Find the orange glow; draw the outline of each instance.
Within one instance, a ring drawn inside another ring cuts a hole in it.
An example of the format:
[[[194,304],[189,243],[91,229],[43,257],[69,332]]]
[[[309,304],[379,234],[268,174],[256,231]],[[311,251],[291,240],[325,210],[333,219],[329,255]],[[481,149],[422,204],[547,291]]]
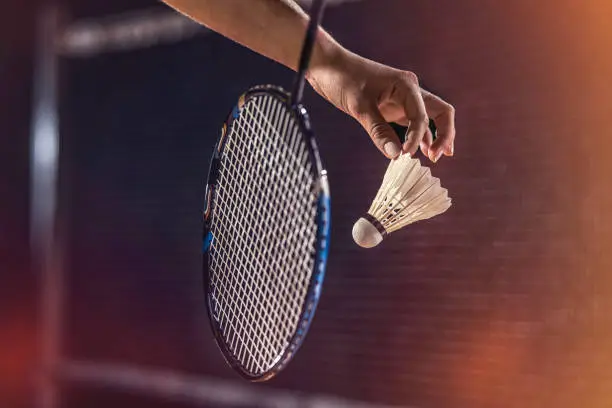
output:
[[[3,321],[0,327],[0,394],[3,398],[8,397],[9,400],[25,393],[27,389],[31,389],[31,386],[34,380],[35,358],[35,332],[25,319],[17,317],[11,321]]]
[[[529,358],[529,339],[521,335],[524,330],[519,323],[503,321],[497,315],[488,326],[470,330],[466,328],[465,335],[468,346],[464,352],[460,354],[448,369],[451,376],[448,391],[459,401],[472,401],[487,406],[492,406],[501,398],[500,392],[504,392],[510,384],[516,384],[525,360]]]

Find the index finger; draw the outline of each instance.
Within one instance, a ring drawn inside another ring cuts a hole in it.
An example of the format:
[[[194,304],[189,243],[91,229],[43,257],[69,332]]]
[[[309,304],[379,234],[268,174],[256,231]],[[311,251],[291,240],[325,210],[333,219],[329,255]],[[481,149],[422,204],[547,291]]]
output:
[[[405,142],[403,146],[403,152],[409,152],[412,156],[415,153],[428,128],[428,119],[424,100],[419,86],[408,81],[407,88],[405,91],[403,103],[406,117],[410,122],[407,133]]]

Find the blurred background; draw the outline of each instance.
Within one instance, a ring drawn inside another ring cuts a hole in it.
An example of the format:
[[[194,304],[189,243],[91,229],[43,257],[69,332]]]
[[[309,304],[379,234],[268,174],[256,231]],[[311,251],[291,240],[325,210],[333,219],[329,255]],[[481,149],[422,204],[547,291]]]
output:
[[[197,26],[153,0],[65,0],[50,7],[39,0],[6,0],[0,13],[0,407],[88,407],[359,407],[402,406],[420,408],[569,407],[612,407],[612,164],[608,153],[612,148],[612,4],[606,0],[489,2],[482,0],[373,0],[331,1],[323,24],[344,46],[367,57],[416,72],[425,87],[441,95],[457,108],[456,155],[431,167],[452,195],[455,205],[444,215],[394,234],[378,248],[363,251],[351,241],[351,224],[369,207],[387,164],[357,124],[309,90],[306,97],[331,183],[333,224],[331,253],[322,299],[308,338],[292,364],[272,382],[255,385],[243,382],[226,366],[209,330],[201,287],[201,208],[209,158],[220,124],[243,90],[260,82],[291,86],[292,72]]]

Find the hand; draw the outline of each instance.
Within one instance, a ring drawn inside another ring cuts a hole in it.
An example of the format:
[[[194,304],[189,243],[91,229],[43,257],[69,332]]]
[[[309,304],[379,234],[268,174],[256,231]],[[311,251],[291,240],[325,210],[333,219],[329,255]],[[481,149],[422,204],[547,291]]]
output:
[[[433,162],[437,162],[442,155],[452,156],[454,152],[455,126],[455,112],[452,106],[435,95],[420,88],[415,73],[400,70],[368,60],[344,49],[322,63],[311,65],[306,78],[317,92],[337,107],[357,120],[368,133],[373,142],[384,155],[391,159],[396,158],[402,152],[414,155],[419,146],[424,154]],[[403,147],[388,122],[394,122],[408,127],[407,135]],[[429,127],[429,118],[433,119],[437,129],[435,143]]]

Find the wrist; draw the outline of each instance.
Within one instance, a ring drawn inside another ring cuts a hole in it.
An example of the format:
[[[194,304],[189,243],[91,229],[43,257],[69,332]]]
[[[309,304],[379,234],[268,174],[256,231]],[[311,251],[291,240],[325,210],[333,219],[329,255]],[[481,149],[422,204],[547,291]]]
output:
[[[332,38],[328,33],[321,29],[317,32],[317,37],[311,60],[306,75],[306,79],[310,81],[310,80],[318,71],[334,69],[342,65],[341,61],[345,58],[348,53],[348,51]]]

